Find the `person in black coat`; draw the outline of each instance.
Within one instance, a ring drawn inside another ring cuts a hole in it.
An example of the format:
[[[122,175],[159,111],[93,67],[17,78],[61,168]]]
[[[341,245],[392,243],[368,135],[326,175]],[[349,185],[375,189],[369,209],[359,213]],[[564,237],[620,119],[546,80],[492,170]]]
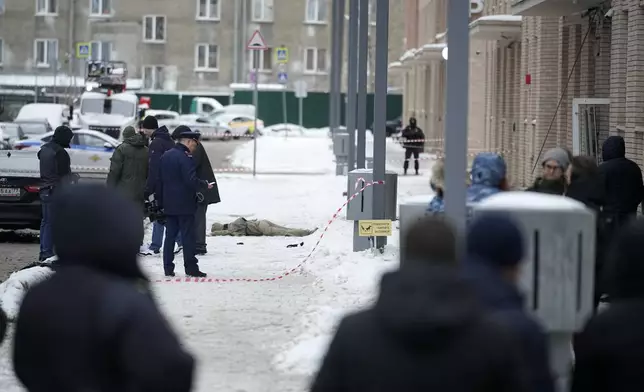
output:
[[[212,166],[206,151],[201,142],[199,142],[196,147],[192,155],[195,163],[197,176],[202,179],[214,184],[211,188],[202,185],[198,191],[198,204],[197,211],[195,215],[196,251],[196,255],[203,255],[207,253],[206,235],[206,216],[208,205],[218,203],[221,201],[216,180]],[[175,140],[178,136],[176,129],[172,136]]]
[[[467,250],[463,267],[465,276],[475,287],[480,298],[486,306],[492,317],[506,326],[517,335],[524,362],[528,365],[526,369],[532,392],[554,392],[554,381],[550,370],[547,338],[541,327],[525,310],[523,297],[518,289],[520,262],[523,258],[525,249],[522,235],[517,225],[508,216],[490,213],[477,218],[472,222],[467,235]]]
[[[137,264],[137,252],[143,236],[143,215],[139,207],[114,190],[100,185],[79,185],[61,190],[54,198],[53,234],[60,265],[51,278],[35,286],[26,293],[17,318],[13,350],[13,363],[16,375],[29,392],[131,391],[150,392],[187,392],[191,390],[195,361],[183,348],[157,307],[150,293],[147,279]]]
[[[178,143],[161,157],[160,180],[157,196],[166,218],[166,237],[163,249],[164,272],[166,276],[175,276],[174,269],[174,242],[180,232],[183,244],[183,255],[185,272],[187,276],[196,277],[206,277],[206,273],[199,271],[196,257],[195,214],[197,210],[198,198],[197,193],[203,188],[211,189],[215,185],[197,176],[195,163],[191,154],[198,146],[200,133],[194,132],[186,126],[179,126],[175,131]]]
[[[41,201],[42,215],[40,230],[40,247],[39,260],[42,261],[55,255],[52,241],[51,221],[52,209],[51,199],[59,186],[72,182],[71,161],[68,153],[65,149],[70,147],[70,143],[73,137],[73,133],[71,129],[65,126],[57,127],[51,140],[43,145],[37,154],[40,162],[40,172],[41,186],[39,192],[39,197]]]
[[[495,391],[519,392],[527,391],[522,371],[523,367],[511,333],[493,321],[488,319],[472,288],[459,274],[456,256],[456,234],[449,225],[439,218],[429,217],[415,223],[402,245],[406,247],[406,258],[398,271],[387,273],[382,278],[379,297],[372,308],[345,317],[341,322],[311,388],[311,392],[418,391],[482,392]]]
[[[424,151],[425,136],[422,130],[417,125],[416,117],[410,117],[409,124],[402,132],[402,138],[404,139],[403,146],[405,149],[404,172],[406,176],[409,166],[409,160],[413,154],[414,157],[414,162],[415,174],[419,175],[419,154]]]
[[[615,237],[615,241],[611,247],[613,258],[607,266],[610,304],[607,308],[589,320],[584,329],[575,339],[575,365],[572,383],[572,392],[589,392],[637,391],[644,390],[644,373],[641,368],[644,358],[644,262],[641,249],[644,238],[644,220],[635,220],[625,225]]]

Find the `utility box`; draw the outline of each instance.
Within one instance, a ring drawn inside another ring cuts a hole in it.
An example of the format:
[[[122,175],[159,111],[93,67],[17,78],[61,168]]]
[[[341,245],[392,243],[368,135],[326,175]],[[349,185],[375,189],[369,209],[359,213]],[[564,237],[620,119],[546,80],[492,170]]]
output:
[[[401,265],[406,260],[405,255],[405,248],[401,245],[405,242],[403,240],[407,234],[410,228],[413,224],[427,215],[427,210],[429,203],[434,196],[430,194],[431,195],[419,195],[409,199],[399,205],[399,241],[400,247],[399,252]]]
[[[355,220],[353,221],[373,219],[373,187],[385,187],[385,213],[383,219],[392,220],[396,220],[397,196],[397,173],[390,171],[385,171],[385,184],[381,185],[373,185],[368,187],[347,204],[347,220]],[[373,169],[357,169],[348,173],[348,196],[350,197],[364,187],[365,184],[373,182]]]
[[[335,133],[333,136],[333,152],[336,157],[348,157],[349,153],[349,148],[350,138],[348,133]]]
[[[521,227],[526,247],[526,252],[521,274],[521,284],[526,297],[526,304],[548,332],[569,334],[581,330],[587,320],[593,313],[593,299],[595,263],[596,217],[594,212],[586,208],[584,204],[564,197],[528,192],[503,192],[492,196],[473,206],[474,218],[490,212],[498,212],[509,213]]]

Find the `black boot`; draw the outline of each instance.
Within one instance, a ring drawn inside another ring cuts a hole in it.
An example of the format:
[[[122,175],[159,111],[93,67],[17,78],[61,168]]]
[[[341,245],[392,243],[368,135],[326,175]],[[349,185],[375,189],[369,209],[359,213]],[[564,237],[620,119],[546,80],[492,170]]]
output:
[[[207,275],[208,274],[204,273],[197,269],[198,270],[190,271],[186,271],[186,276],[191,277],[201,278],[205,278]]]
[[[404,175],[407,175],[407,173],[409,165],[409,161],[405,159],[403,168],[404,170]]]
[[[417,160],[415,160],[414,166],[415,170],[415,174],[418,175],[419,175],[419,161]]]

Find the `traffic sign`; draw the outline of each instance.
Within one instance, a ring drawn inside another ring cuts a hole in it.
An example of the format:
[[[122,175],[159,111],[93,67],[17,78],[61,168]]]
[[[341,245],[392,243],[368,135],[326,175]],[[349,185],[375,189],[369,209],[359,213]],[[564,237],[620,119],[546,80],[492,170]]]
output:
[[[249,75],[249,79],[251,83],[256,83],[257,81],[257,76],[255,71],[250,71]]]
[[[289,57],[289,55],[288,48],[281,46],[276,49],[276,59],[277,63],[282,64],[288,63]]]
[[[266,42],[261,34],[259,30],[255,30],[253,34],[247,44],[247,49],[250,50],[267,50],[268,48]]]
[[[302,80],[298,80],[294,83],[295,91],[295,97],[298,98],[306,98],[308,94],[307,93],[307,85],[306,81]]]
[[[76,58],[81,59],[85,59],[91,57],[91,44],[88,42],[82,42],[76,44]]]
[[[287,83],[288,79],[287,73],[285,72],[282,72],[278,73],[278,82],[283,84]]]

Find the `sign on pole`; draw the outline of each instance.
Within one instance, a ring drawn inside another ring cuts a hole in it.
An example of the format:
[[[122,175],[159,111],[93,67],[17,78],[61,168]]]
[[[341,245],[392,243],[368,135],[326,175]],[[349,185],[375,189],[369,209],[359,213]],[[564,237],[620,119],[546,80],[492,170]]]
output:
[[[281,46],[276,49],[276,62],[279,64],[283,64],[288,63],[289,57],[289,55],[288,48],[284,47],[285,46]]]
[[[259,111],[258,98],[258,71],[259,62],[252,61],[255,67],[253,75],[254,80],[253,103],[255,107],[255,112],[253,124],[253,130],[252,134],[253,140],[253,176],[257,175],[256,174],[257,140],[256,136],[257,124],[257,119]],[[268,49],[266,42],[258,29],[257,31],[256,29],[245,47],[249,50],[256,51],[264,51]],[[253,57],[259,55],[259,53],[255,53]]]
[[[81,42],[76,44],[76,58],[81,59],[86,59],[90,57],[91,57],[91,44],[88,42]]]
[[[247,49],[250,50],[259,50],[263,51],[268,49],[268,47],[264,39],[259,30],[255,30],[253,34],[247,44]]]
[[[288,76],[286,72],[282,72],[278,73],[278,82],[281,84],[286,84],[288,81]]]
[[[359,236],[370,236],[381,237],[392,236],[392,220],[359,220]]]
[[[306,81],[302,80],[298,80],[294,83],[295,93],[295,97],[298,98],[306,98],[308,94],[307,93],[307,85]]]

